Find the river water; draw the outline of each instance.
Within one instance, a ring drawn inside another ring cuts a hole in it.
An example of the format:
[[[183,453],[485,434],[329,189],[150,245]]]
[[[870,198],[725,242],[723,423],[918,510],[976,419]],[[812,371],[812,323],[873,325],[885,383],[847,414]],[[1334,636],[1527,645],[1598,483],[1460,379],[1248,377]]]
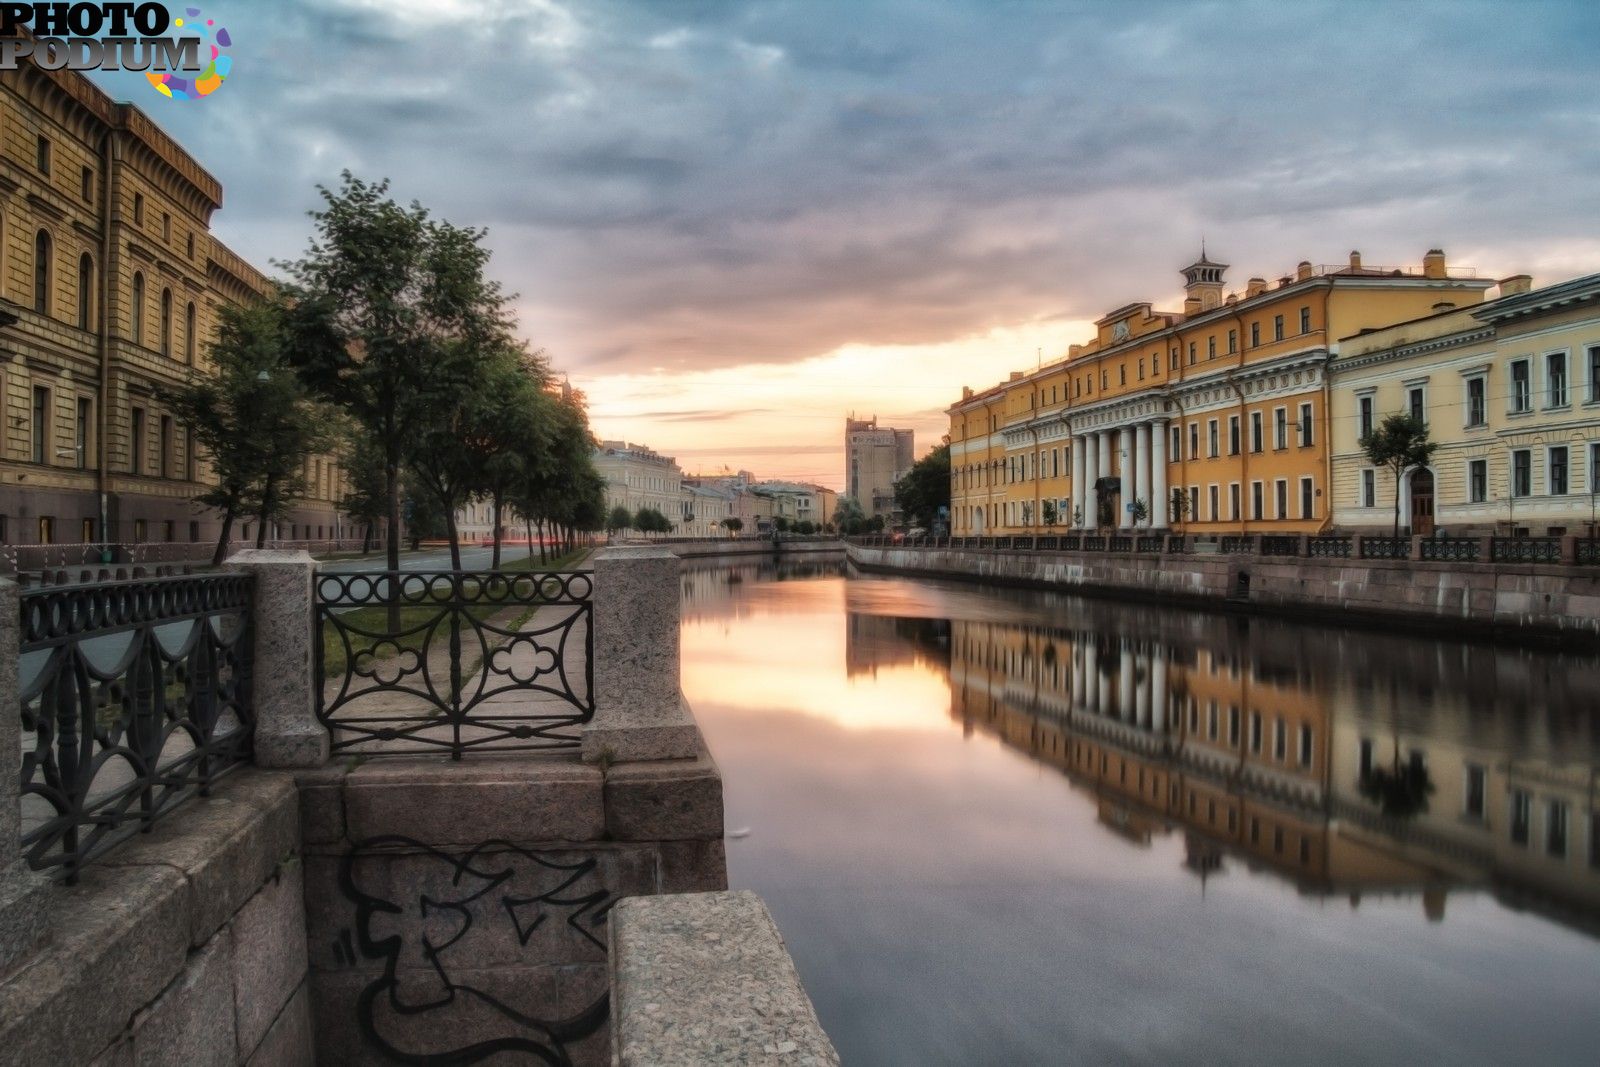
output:
[[[844,576],[841,565],[685,564],[682,683],[725,778],[730,882],[767,900],[823,1022],[847,1064],[1266,1063],[1593,1063],[1600,1043],[1600,667],[1596,658],[1427,640],[920,580]]]

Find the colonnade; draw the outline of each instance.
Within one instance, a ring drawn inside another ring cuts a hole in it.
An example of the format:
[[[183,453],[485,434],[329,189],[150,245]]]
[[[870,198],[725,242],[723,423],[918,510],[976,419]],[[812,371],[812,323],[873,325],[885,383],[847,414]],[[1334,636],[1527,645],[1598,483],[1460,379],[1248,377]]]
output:
[[[1119,642],[1119,654],[1115,678],[1100,669],[1098,652],[1089,642],[1080,642],[1072,649],[1070,697],[1074,707],[1092,714],[1112,717],[1158,734],[1168,730],[1167,712],[1171,696],[1168,687],[1168,663],[1165,651],[1158,647],[1141,648],[1129,642]]]
[[[1161,528],[1167,526],[1170,507],[1167,480],[1167,449],[1168,419],[1159,418],[1129,426],[1076,435],[1072,439],[1072,488],[1074,513],[1083,517],[1077,525],[1092,527],[1097,525],[1096,506],[1098,495],[1095,488],[1101,479],[1118,472],[1123,482],[1119,499],[1120,514],[1113,516],[1112,526],[1135,526],[1139,528]],[[1135,500],[1143,500],[1148,513],[1142,521],[1134,524],[1126,509]],[[1113,464],[1114,450],[1117,462]]]

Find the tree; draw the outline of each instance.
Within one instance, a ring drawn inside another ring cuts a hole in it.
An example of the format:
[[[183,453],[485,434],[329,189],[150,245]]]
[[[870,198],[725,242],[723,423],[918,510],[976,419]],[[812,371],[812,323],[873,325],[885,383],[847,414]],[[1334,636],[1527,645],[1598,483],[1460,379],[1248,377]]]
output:
[[[483,275],[489,255],[482,230],[463,229],[432,219],[420,203],[402,207],[388,196],[388,182],[367,183],[345,171],[338,190],[319,187],[324,205],[311,213],[314,234],[303,258],[286,264],[295,311],[295,361],[307,383],[363,427],[383,459],[388,524],[387,567],[399,569],[401,470],[407,447],[443,412],[455,408],[459,393],[473,384],[473,361],[463,357],[498,344],[510,333],[505,294]],[[391,600],[391,624],[398,625],[399,600]]]
[[[853,497],[840,497],[837,502],[833,521],[837,530],[847,536],[859,535],[868,527],[867,519],[861,506]]]
[[[1044,525],[1048,528],[1052,528],[1058,523],[1058,511],[1056,503],[1051,500],[1044,500],[1042,507],[1042,517]]]
[[[787,532],[789,528],[789,520],[785,517],[780,515],[775,517],[773,521],[773,527],[776,532],[780,533]]]
[[[1387,468],[1393,476],[1395,485],[1393,535],[1397,539],[1400,519],[1400,496],[1403,477],[1408,470],[1427,465],[1437,447],[1436,443],[1429,440],[1429,429],[1424,420],[1407,412],[1396,412],[1385,417],[1374,431],[1361,439],[1359,443],[1368,460],[1376,466]]]
[[[896,501],[911,526],[919,526],[929,531],[933,530],[942,509],[948,509],[950,502],[951,467],[948,443],[942,443],[916,462],[904,477],[895,482],[894,491]]]
[[[1129,511],[1132,524],[1136,527],[1140,526],[1149,515],[1149,508],[1144,500],[1136,498],[1129,506]]]
[[[386,512],[386,500],[382,454],[362,435],[355,433],[345,451],[343,459],[350,486],[341,503],[345,512],[363,527],[363,553],[370,551],[374,533]]]
[[[284,304],[272,300],[246,305],[222,305],[218,338],[208,352],[215,373],[191,375],[184,385],[161,395],[174,417],[190,427],[196,446],[209,455],[218,483],[193,497],[197,503],[222,511],[223,526],[212,561],[219,564],[225,556],[235,518],[255,512],[263,519],[258,541],[264,538],[267,522],[281,513],[290,497],[303,490],[301,474],[306,456],[322,448],[326,420],[307,395],[290,366]]]
[[[634,519],[626,507],[619,505],[612,508],[606,520],[605,527],[608,534],[614,534],[632,527]]]
[[[729,517],[721,520],[721,525],[729,531],[730,536],[736,536],[742,529],[744,525],[741,518],[735,517]]]
[[[1171,521],[1175,523],[1184,523],[1191,509],[1191,497],[1180,487],[1176,487],[1171,490],[1170,513]]]

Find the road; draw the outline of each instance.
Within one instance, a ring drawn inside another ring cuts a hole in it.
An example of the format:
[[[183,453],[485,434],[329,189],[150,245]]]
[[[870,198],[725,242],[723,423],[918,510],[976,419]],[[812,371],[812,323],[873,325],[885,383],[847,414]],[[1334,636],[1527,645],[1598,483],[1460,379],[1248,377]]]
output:
[[[447,571],[451,569],[451,557],[448,547],[429,548],[413,552],[401,552],[400,568],[405,571]],[[382,553],[361,558],[329,561],[320,565],[321,571],[336,573],[364,573],[386,570],[386,559]],[[489,570],[494,553],[491,547],[463,546],[461,550],[462,566],[465,570]],[[502,562],[508,562],[526,558],[526,547],[522,545],[502,547]]]

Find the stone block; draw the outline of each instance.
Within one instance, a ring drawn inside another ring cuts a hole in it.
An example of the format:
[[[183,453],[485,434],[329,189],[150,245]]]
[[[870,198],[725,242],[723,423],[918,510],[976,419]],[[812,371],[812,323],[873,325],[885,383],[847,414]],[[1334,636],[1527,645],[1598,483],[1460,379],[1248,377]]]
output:
[[[136,1067],[167,1067],[178,1063],[188,1067],[233,1067],[238,1062],[232,981],[231,934],[224,930],[190,956],[181,975],[148,1007],[135,1015],[132,1026],[133,1061]]]
[[[720,838],[712,840],[661,841],[657,848],[659,867],[658,892],[668,894],[693,893],[719,891],[728,889],[725,841]]]
[[[253,550],[238,551],[227,560],[228,566],[254,574],[254,696],[256,712],[255,748],[257,764],[268,767],[312,767],[326,762],[329,752],[329,733],[315,717],[312,666],[312,592],[316,564],[305,551]]]
[[[607,769],[604,789],[607,832],[616,840],[649,841],[687,839],[721,839],[724,828],[721,774],[704,747],[695,760],[673,760],[615,764]]]
[[[150,833],[142,834],[107,855],[99,865],[110,870],[152,865],[178,869],[187,879],[191,925],[189,943],[195,947],[204,943],[271,878],[281,862],[299,851],[299,822],[297,794],[291,777],[248,769],[220,783],[211,797],[193,803],[180,813],[156,824]]]
[[[302,844],[309,846],[337,843],[344,840],[346,832],[344,805],[344,780],[349,768],[344,761],[336,761],[317,768],[298,770],[294,775],[299,794]]]
[[[245,1067],[314,1067],[316,1060],[309,988],[304,981],[296,990],[287,1004],[272,1023],[267,1032],[245,1062]]]
[[[259,1044],[295,990],[302,985],[307,971],[306,923],[303,902],[303,871],[298,859],[281,866],[276,877],[268,882],[237,913],[230,928],[233,940],[232,975],[239,1058],[244,1059]]]
[[[757,895],[745,891],[632,898],[614,907],[611,927],[612,1027],[615,1062],[620,1065],[781,1063],[800,1065],[838,1064],[838,1056],[820,1025],[771,916]]]
[[[20,1064],[82,1063],[102,1053],[122,1034],[135,1012],[178,976],[186,960],[191,926],[189,888],[183,875],[170,867],[149,866],[115,869],[98,865],[85,869],[77,886],[54,887],[50,926],[40,950],[0,982],[0,1062]]]
[[[120,1039],[90,1062],[89,1067],[131,1067],[135,1064],[132,1041],[124,1038]]]
[[[594,694],[597,720],[616,727],[632,720],[649,725],[662,715],[672,719],[678,714],[680,645],[679,618],[681,561],[665,547],[612,547],[597,552],[593,558],[594,579]]]
[[[601,772],[569,757],[513,757],[456,761],[438,757],[380,759],[354,769],[345,780],[345,812],[348,837],[356,843],[383,835],[401,835],[428,846],[471,846],[490,840],[521,842],[584,841],[600,839],[605,830]]]
[[[643,709],[597,710],[593,720],[581,729],[581,749],[583,760],[589,763],[607,763],[655,760],[693,759],[703,745],[703,738],[692,714],[680,696],[674,712],[660,707],[648,714]]]
[[[48,928],[50,915],[51,885],[45,877],[33,871],[20,859],[0,866],[0,973],[4,973],[38,947]],[[0,793],[0,802],[11,809],[18,806],[15,797]]]

